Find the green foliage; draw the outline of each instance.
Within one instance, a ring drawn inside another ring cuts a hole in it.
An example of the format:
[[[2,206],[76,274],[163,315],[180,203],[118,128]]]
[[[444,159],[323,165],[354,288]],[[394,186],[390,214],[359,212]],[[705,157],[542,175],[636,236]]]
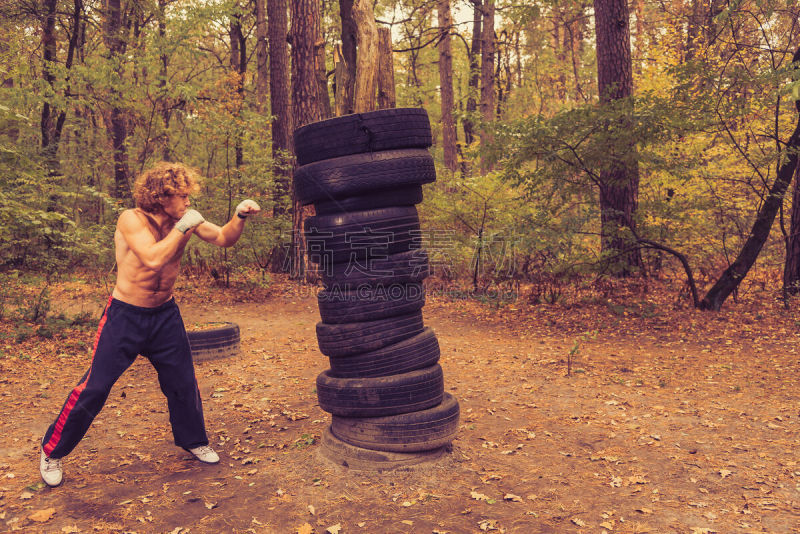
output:
[[[102,229],[94,225],[78,225],[73,218],[74,208],[82,202],[91,202],[104,197],[89,187],[75,188],[65,182],[62,176],[54,176],[47,172],[39,155],[22,144],[10,144],[8,137],[0,136],[0,270],[17,269],[42,272],[52,276],[67,272],[77,264],[91,264],[102,256],[103,252],[96,239]],[[3,107],[0,111],[0,126],[20,129],[27,123]]]
[[[478,296],[495,286],[531,282],[535,301],[560,303],[565,284],[601,265],[597,176],[612,165],[636,161],[640,172],[638,230],[641,235],[687,253],[705,280],[725,265],[744,238],[780,160],[779,145],[793,125],[792,99],[800,96],[800,83],[785,63],[797,41],[797,5],[781,0],[737,0],[704,24],[691,51],[687,50],[688,10],[645,2],[632,17],[635,98],[609,106],[596,106],[596,62],[589,0],[513,2],[498,0],[496,20],[496,120],[484,124],[479,112],[467,111],[468,99],[480,100],[479,88],[469,88],[473,4],[453,3],[452,51],[456,118],[464,172],[453,176],[440,167],[438,183],[426,187],[425,201],[420,207],[435,273],[444,279],[461,280]],[[56,25],[56,60],[47,66],[55,79],[50,83],[42,77],[41,18],[27,3],[0,6],[0,29],[8,37],[0,47],[0,196],[0,273],[17,269],[42,273],[45,286],[76,266],[107,269],[113,264],[113,231],[120,204],[110,199],[115,183],[109,119],[112,107],[125,118],[129,179],[160,159],[173,159],[195,166],[205,178],[203,191],[192,203],[208,219],[222,226],[240,200],[253,197],[267,213],[276,205],[289,209],[288,198],[275,198],[275,180],[270,141],[270,113],[256,99],[256,32],[246,31],[247,73],[242,77],[231,68],[230,22],[235,15],[249,31],[255,24],[250,4],[228,0],[205,2],[167,2],[162,13],[155,2],[129,4],[124,54],[110,55],[104,36],[104,5],[84,4],[85,39],[68,69],[66,63],[70,18],[59,16]],[[442,160],[436,3],[379,0],[374,6],[378,20],[392,23],[397,106],[421,106],[428,110],[435,138],[432,154]],[[268,286],[266,268],[271,252],[291,235],[290,210],[278,218],[252,217],[237,247],[223,250],[192,239],[184,265],[222,283],[245,279]],[[44,105],[66,116],[56,159],[43,155],[40,122]],[[340,43],[338,5],[325,1],[321,20],[329,88],[334,44]],[[467,147],[463,128],[466,121],[490,131],[495,142],[486,147],[478,138]],[[669,269],[671,263],[653,255],[646,257],[648,273]],[[766,247],[772,261],[779,261],[778,238]],[[1,296],[0,315],[9,315],[8,296]],[[483,162],[495,163],[493,172],[481,172]],[[68,13],[71,5],[59,3],[59,12]],[[236,147],[243,161],[237,169]]]

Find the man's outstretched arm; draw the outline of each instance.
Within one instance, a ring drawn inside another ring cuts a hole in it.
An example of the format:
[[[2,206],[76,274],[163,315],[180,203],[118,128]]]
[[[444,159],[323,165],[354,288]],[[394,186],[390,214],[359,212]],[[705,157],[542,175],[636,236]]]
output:
[[[237,206],[235,214],[228,223],[221,227],[207,221],[205,221],[197,227],[196,232],[199,237],[205,241],[221,247],[229,247],[235,244],[239,239],[243,231],[245,223],[245,219],[250,215],[258,214],[261,210],[258,204],[252,200],[248,199],[243,201]]]

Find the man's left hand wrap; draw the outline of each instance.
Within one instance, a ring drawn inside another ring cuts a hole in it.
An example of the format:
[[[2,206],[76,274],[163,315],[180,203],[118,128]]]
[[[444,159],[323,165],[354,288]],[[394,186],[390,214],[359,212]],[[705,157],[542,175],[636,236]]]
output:
[[[259,205],[254,201],[250,199],[246,199],[241,202],[236,208],[236,214],[239,218],[244,219],[249,215],[258,213],[261,209]]]

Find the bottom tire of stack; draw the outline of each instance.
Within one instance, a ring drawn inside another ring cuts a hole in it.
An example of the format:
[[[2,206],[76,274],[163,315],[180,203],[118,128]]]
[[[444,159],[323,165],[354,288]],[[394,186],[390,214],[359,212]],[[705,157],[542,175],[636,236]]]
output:
[[[352,445],[336,437],[328,426],[323,430],[321,453],[327,459],[341,466],[354,469],[363,469],[371,471],[381,471],[406,468],[436,460],[445,453],[445,447],[425,451],[404,453],[372,450]]]
[[[337,438],[347,444],[369,450],[404,453],[428,451],[442,447],[453,440],[457,432],[460,413],[458,403],[452,395],[444,392],[442,368],[437,364],[406,373],[384,376],[361,378],[341,378],[332,376],[330,370],[321,373],[317,379],[317,390],[320,407],[332,414],[331,432]]]
[[[420,452],[436,449],[448,444],[454,439],[458,429],[460,414],[459,405],[455,397],[448,393],[444,393],[442,402],[428,409],[401,414],[373,417],[350,417],[332,415],[331,432],[343,442],[366,449],[391,452]]]

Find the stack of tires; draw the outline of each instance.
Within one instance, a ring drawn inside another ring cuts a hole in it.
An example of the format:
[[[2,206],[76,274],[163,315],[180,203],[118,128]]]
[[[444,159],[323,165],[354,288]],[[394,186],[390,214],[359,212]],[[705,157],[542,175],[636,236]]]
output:
[[[432,329],[424,327],[422,312],[426,297],[422,282],[429,274],[428,258],[423,246],[416,206],[422,199],[422,184],[433,182],[436,176],[433,160],[427,149],[432,143],[429,119],[424,109],[398,108],[344,116],[303,126],[293,133],[298,165],[293,181],[298,199],[304,204],[314,204],[316,215],[306,219],[304,228],[309,261],[317,264],[324,288],[318,295],[320,318],[316,330],[320,351],[329,357],[330,367],[316,378],[320,408],[332,414],[332,423],[322,440],[329,450],[339,451],[335,459],[352,466],[354,457],[401,465],[440,450],[454,438],[460,417],[457,399],[445,393],[438,341]]]

